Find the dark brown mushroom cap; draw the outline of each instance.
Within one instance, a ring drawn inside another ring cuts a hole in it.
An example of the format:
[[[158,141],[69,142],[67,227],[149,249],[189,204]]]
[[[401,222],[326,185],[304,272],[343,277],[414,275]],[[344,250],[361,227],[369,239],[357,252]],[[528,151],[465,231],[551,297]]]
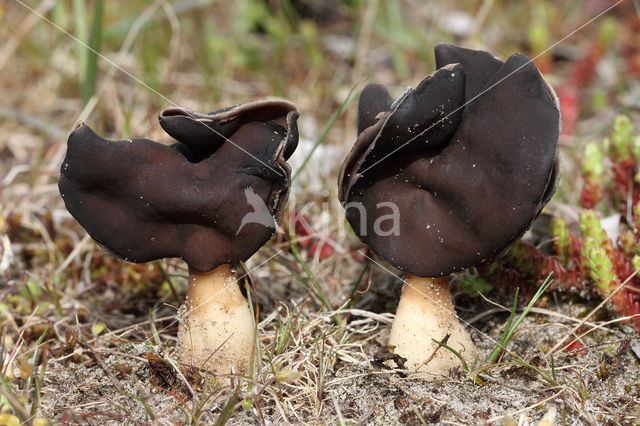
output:
[[[263,100],[250,103],[237,105],[212,112],[208,114],[203,114],[179,108],[167,108],[160,113],[158,118],[161,125],[166,132],[179,142],[173,146],[183,152],[191,162],[197,162],[213,153],[242,125],[249,122],[263,122],[274,121],[282,126],[287,127],[286,118],[288,113],[295,110],[295,106],[288,101],[280,100]],[[291,139],[285,147],[284,156],[288,159],[297,147],[298,139],[297,135]]]
[[[196,270],[203,272],[211,270],[222,264],[233,264],[247,259],[270,239],[280,218],[289,191],[291,170],[286,161],[296,148],[298,137],[296,121],[298,114],[293,105],[285,101],[262,101],[208,114],[198,114],[175,108],[163,111],[160,115],[161,125],[179,141],[171,147],[145,139],[109,141],[97,136],[87,125],[79,124],[69,136],[67,153],[62,165],[59,189],[68,210],[97,242],[114,255],[133,262],[143,262],[166,257],[180,257]]]
[[[379,86],[364,88],[366,102],[381,109],[362,115],[358,126],[363,128],[339,175],[339,196],[346,209],[347,219],[358,236],[382,258],[406,272],[423,277],[435,277],[491,261],[524,233],[553,193],[558,172],[556,155],[560,116],[558,106],[535,65],[522,55],[514,54],[504,63],[487,53],[442,44],[435,47],[438,70],[390,106]],[[398,233],[392,229],[395,205],[398,212]],[[370,99],[372,94],[378,94],[378,103]]]

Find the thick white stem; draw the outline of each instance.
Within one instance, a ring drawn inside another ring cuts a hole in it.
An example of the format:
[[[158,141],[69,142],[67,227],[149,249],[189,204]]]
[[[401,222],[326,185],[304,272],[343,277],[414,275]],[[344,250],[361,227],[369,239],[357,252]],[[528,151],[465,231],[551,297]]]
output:
[[[450,368],[461,365],[460,360],[450,351],[445,348],[440,347],[432,358],[434,351],[439,347],[432,339],[443,341],[446,335],[450,336],[446,344],[460,353],[468,362],[473,360],[476,354],[476,349],[468,333],[460,323],[451,300],[448,278],[423,278],[407,275],[406,280],[390,335],[389,344],[395,346],[394,352],[407,359],[406,368],[423,372],[438,374],[446,374]]]
[[[223,265],[210,272],[202,273],[190,270],[188,292],[186,304],[186,312],[180,323],[178,334],[178,354],[180,362],[199,367],[220,374],[248,374],[251,356],[254,348],[254,320],[246,300],[241,293],[235,277],[229,265]]]

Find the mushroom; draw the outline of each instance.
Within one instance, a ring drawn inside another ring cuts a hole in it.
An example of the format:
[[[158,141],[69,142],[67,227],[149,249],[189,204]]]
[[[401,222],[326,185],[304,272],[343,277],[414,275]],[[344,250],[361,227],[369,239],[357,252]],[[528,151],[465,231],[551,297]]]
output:
[[[346,210],[346,217],[356,234],[380,257],[407,274],[389,341],[396,353],[407,359],[406,367],[423,372],[442,373],[460,362],[450,350],[439,349],[431,359],[438,346],[433,340],[442,341],[448,336],[447,344],[468,359],[477,354],[472,340],[457,318],[450,296],[448,274],[490,262],[501,254],[527,230],[555,190],[558,168],[556,153],[560,122],[559,104],[552,89],[546,83],[533,63],[520,54],[514,54],[504,62],[485,52],[466,49],[447,44],[435,46],[436,71],[428,76],[414,89],[409,89],[394,103],[384,86],[371,84],[364,88],[360,98],[358,123],[359,135],[340,172],[338,182],[340,199]]]
[[[237,284],[232,265],[246,260],[271,238],[280,219],[289,191],[291,170],[286,162],[297,146],[298,134],[296,121],[298,114],[293,104],[280,100],[267,100],[236,106],[208,114],[199,114],[179,108],[167,108],[158,115],[161,126],[178,141],[170,146],[143,139],[112,141],[102,139],[83,123],[78,124],[69,136],[67,153],[61,168],[59,190],[70,213],[107,252],[130,262],[145,262],[166,257],[179,257],[189,265],[189,279],[187,301],[178,332],[178,355],[180,361],[221,374],[247,374],[254,345],[255,324],[248,305]]]

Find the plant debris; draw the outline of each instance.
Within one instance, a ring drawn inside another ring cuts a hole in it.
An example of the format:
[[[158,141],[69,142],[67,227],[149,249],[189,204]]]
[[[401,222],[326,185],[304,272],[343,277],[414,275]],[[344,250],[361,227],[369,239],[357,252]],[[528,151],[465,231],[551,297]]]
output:
[[[182,1],[74,2],[45,0],[24,3],[105,57],[101,59],[18,2],[0,2],[0,277],[0,423],[15,424],[333,424],[536,424],[543,419],[560,424],[636,424],[640,418],[640,343],[636,326],[637,276],[614,294],[637,268],[639,197],[637,142],[640,119],[640,19],[632,2],[624,2],[590,22],[610,5],[599,0],[567,1],[448,3],[393,0],[362,2],[326,2],[321,11],[307,1],[275,2],[245,0],[238,2]],[[560,142],[561,177],[556,195],[527,235],[499,263],[454,275],[453,301],[480,354],[442,376],[416,377],[403,369],[403,360],[385,347],[401,282],[389,265],[369,261],[373,256],[346,226],[336,195],[336,170],[356,136],[356,108],[351,95],[371,80],[384,84],[398,97],[408,81],[420,81],[433,67],[433,42],[446,41],[494,52],[502,58],[517,50],[532,58],[558,92],[564,121]],[[66,211],[56,188],[68,131],[83,120],[110,139],[145,137],[171,144],[155,125],[157,111],[174,103],[196,111],[249,102],[269,96],[288,98],[300,109],[300,147],[294,156],[291,195],[277,236],[240,268],[248,274],[241,282],[255,314],[257,355],[250,374],[231,378],[226,386],[218,385],[205,373],[180,366],[176,349],[179,311],[187,289],[187,269],[175,258],[144,264],[125,263],[103,253]],[[554,280],[514,329],[514,324],[551,270]],[[519,300],[509,324],[517,288]],[[496,349],[502,358],[488,363]]]

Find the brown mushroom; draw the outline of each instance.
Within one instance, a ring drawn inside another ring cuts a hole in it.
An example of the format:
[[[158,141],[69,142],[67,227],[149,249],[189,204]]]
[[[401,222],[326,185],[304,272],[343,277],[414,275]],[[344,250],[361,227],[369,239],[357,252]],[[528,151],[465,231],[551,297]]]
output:
[[[367,86],[362,93],[358,127],[360,132],[353,149],[345,161],[339,177],[339,196],[346,209],[346,217],[357,235],[378,255],[408,274],[389,339],[396,353],[408,359],[407,367],[421,371],[442,372],[459,362],[451,352],[442,349],[425,365],[436,346],[431,344],[432,339],[441,340],[449,334],[448,344],[468,358],[474,356],[475,348],[468,334],[460,324],[450,298],[447,274],[492,261],[523,235],[554,191],[557,174],[556,154],[560,117],[557,99],[533,63],[517,53],[503,62],[484,52],[465,49],[441,43],[435,47],[437,70],[391,105],[389,95],[378,86]],[[395,206],[398,216],[393,229],[381,229],[381,220],[390,220],[389,210],[379,206]],[[363,114],[362,102],[377,108]]]
[[[272,100],[236,106],[209,114],[199,114],[176,108],[165,109],[159,116],[160,123],[178,142],[170,146],[143,139],[112,141],[102,139],[83,123],[75,127],[68,140],[68,149],[61,168],[59,189],[68,210],[97,242],[109,253],[132,262],[145,262],[166,257],[179,257],[189,265],[189,282],[186,312],[180,323],[178,355],[181,361],[222,374],[247,374],[254,343],[254,323],[247,302],[241,293],[231,266],[247,259],[270,239],[281,216],[290,186],[290,168],[286,161],[296,148],[298,137],[296,121],[298,114],[294,105],[286,101]]]

